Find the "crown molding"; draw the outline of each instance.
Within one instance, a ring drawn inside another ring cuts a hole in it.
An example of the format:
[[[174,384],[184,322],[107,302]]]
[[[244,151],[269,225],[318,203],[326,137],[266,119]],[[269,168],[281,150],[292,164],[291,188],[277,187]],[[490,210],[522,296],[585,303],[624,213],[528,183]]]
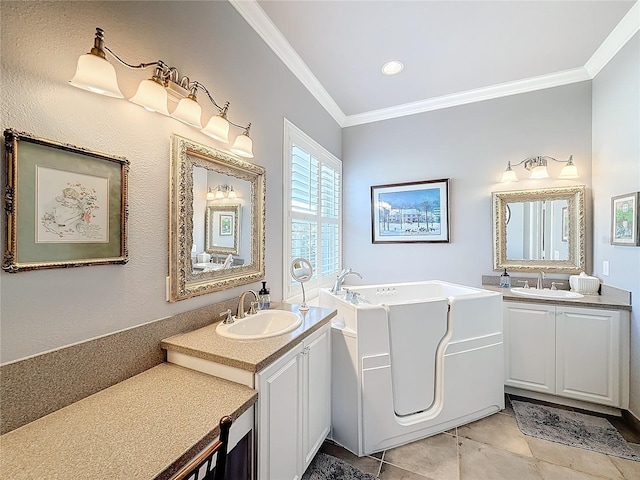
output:
[[[640,5],[637,1],[583,67],[530,78],[432,98],[391,107],[348,116],[344,113],[255,0],[227,0],[232,5],[309,91],[342,128],[385,120],[467,104],[576,83],[593,79],[600,71],[640,29]]]
[[[346,116],[308,67],[292,47],[255,0],[250,1],[242,0],[229,0],[229,2],[283,62],[342,128],[345,121]]]
[[[441,109],[519,94],[590,80],[590,76],[583,66],[572,70],[495,85],[409,103],[383,109],[347,116],[343,127],[353,126]]]
[[[619,51],[640,29],[640,5],[637,1],[610,34],[587,62],[585,66],[592,80],[601,70]]]

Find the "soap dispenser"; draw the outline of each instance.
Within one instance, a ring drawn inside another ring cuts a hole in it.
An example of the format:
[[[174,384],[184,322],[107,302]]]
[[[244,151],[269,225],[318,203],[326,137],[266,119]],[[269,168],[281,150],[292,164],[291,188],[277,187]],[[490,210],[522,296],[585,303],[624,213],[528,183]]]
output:
[[[506,288],[510,288],[511,286],[511,279],[505,268],[503,273],[500,277],[500,287]]]
[[[267,281],[262,282],[262,288],[259,292],[259,296],[258,300],[259,304],[259,310],[265,310],[270,308],[270,290],[266,286]]]

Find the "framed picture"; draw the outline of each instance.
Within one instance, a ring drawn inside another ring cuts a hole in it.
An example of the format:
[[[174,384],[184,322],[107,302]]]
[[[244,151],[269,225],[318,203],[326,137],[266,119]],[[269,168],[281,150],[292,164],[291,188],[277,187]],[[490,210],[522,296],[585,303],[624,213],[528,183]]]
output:
[[[220,227],[219,228],[219,232],[220,236],[229,236],[233,235],[233,215],[225,214],[221,214],[219,223]]]
[[[4,131],[7,181],[8,185],[4,197],[5,211],[7,215],[6,245],[2,269],[12,273],[30,270],[105,264],[123,264],[128,261],[127,240],[127,184],[129,160],[39,138],[26,133],[8,129]]]
[[[561,241],[564,242],[568,242],[569,232],[569,224],[568,207],[562,207],[561,214],[561,220],[562,230]]]
[[[612,197],[611,228],[611,244],[615,245],[636,246],[640,245],[640,216],[638,211],[638,207],[640,200],[640,192],[637,192],[628,194]]]
[[[372,243],[410,243],[449,242],[449,204],[448,193],[449,179],[440,179],[406,183],[371,186],[372,229]]]

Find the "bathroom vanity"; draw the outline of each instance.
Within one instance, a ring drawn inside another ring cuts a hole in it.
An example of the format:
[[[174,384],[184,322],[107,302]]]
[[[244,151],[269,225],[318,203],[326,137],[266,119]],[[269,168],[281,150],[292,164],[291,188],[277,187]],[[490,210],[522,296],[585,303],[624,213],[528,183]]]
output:
[[[216,324],[163,340],[162,345],[167,351],[167,361],[176,364],[250,387],[258,391],[255,424],[255,444],[257,465],[255,478],[284,480],[300,478],[330,431],[331,382],[330,319],[336,315],[335,310],[313,307],[301,313],[296,305],[273,304],[272,308],[292,311],[302,316],[302,324],[290,333],[257,340],[241,340],[226,338],[216,333]]]
[[[585,296],[577,299],[553,300],[520,297],[503,288],[503,307],[505,358],[505,386],[507,392],[608,413],[619,413],[619,409],[627,409],[629,400],[629,355],[630,303],[616,297],[604,295]]]

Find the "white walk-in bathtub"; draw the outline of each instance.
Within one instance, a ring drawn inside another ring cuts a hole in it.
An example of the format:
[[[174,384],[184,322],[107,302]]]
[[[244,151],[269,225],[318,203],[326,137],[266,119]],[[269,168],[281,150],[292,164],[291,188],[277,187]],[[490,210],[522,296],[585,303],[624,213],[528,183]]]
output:
[[[504,409],[502,316],[501,295],[495,292],[438,281],[347,287],[351,294],[335,295],[321,289],[319,305],[339,311],[332,324],[332,439],[360,456],[388,449],[462,425]],[[355,293],[356,303],[349,298]]]

